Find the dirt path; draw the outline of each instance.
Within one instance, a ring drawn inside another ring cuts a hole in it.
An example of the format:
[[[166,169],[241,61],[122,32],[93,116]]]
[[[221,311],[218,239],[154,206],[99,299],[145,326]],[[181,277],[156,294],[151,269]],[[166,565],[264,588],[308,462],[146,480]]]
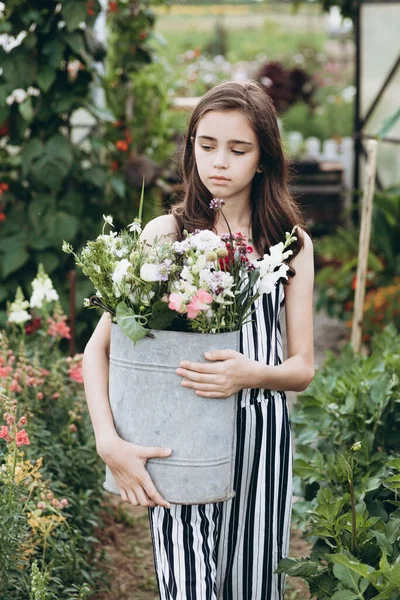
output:
[[[159,600],[153,560],[153,555],[146,508],[133,507],[111,494],[106,494],[103,515],[105,527],[97,536],[100,540],[99,551],[103,553],[103,563],[112,580],[112,590],[96,595],[92,600]],[[320,366],[328,349],[338,353],[350,334],[344,324],[328,317],[325,313],[315,313],[314,318],[314,346],[316,366]],[[309,596],[306,585],[298,578],[290,578],[286,595],[287,600],[307,600]],[[301,536],[300,532],[292,528],[290,556],[309,556],[310,546]],[[283,309],[280,317],[284,341],[286,340],[285,323],[285,314]],[[288,392],[288,400],[290,409],[297,398],[295,392]],[[287,356],[285,343],[284,348],[284,357]],[[314,307],[318,292],[315,291]]]
[[[104,553],[104,566],[110,575],[112,582],[112,590],[96,595],[92,600],[159,600],[153,560],[153,555],[146,508],[140,507],[133,507],[110,494],[106,494],[103,516],[105,527],[98,536],[100,540],[99,549]],[[290,556],[305,556],[309,554],[310,547],[298,531],[292,530]],[[300,579],[293,579],[288,584],[287,600],[305,600],[309,598],[307,588]]]

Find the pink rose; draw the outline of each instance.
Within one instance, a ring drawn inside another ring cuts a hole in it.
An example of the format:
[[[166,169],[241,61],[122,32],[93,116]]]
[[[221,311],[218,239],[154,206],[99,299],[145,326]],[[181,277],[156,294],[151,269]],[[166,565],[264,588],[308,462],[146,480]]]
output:
[[[174,310],[182,314],[184,311],[184,299],[182,294],[178,293],[171,293],[169,297],[169,302],[168,307],[172,310]]]
[[[196,318],[199,313],[200,312],[209,308],[209,304],[211,304],[213,300],[211,294],[201,288],[192,299],[187,308],[187,313],[189,318]]]

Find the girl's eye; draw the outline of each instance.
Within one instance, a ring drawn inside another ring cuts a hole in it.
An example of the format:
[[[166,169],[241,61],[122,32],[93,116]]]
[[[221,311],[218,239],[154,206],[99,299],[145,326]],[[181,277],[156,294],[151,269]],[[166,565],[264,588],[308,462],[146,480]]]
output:
[[[211,146],[202,144],[201,146],[202,148],[203,149],[207,151],[208,151],[213,148]]]
[[[237,150],[232,150],[233,153],[237,155],[241,155],[245,154],[245,152]]]

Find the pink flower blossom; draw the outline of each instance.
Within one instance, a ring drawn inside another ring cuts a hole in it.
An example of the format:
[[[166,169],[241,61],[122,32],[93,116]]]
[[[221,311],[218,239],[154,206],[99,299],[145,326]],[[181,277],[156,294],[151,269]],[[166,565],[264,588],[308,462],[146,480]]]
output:
[[[69,430],[71,433],[75,433],[77,430],[77,428],[75,424],[73,423],[72,422],[69,426]]]
[[[0,438],[6,438],[8,434],[8,427],[4,425],[2,425],[0,429]]]
[[[188,304],[187,308],[187,312],[188,318],[196,318],[200,312],[208,309],[210,304],[211,304],[213,299],[211,295],[207,291],[200,289],[192,299],[190,303]]]
[[[52,396],[53,399],[57,399],[60,398],[60,394],[59,392],[55,392]]]
[[[41,501],[40,500],[37,504],[37,508],[42,510],[46,508],[46,506],[45,502]]]
[[[51,501],[52,506],[56,508],[58,508],[60,504],[58,500],[55,498],[54,497]]]
[[[8,366],[4,366],[6,367],[0,367],[0,377],[8,377],[9,374],[12,373],[12,368]]]
[[[19,420],[17,424],[18,429],[19,428],[25,426],[27,424],[27,420],[26,416],[22,416]]]
[[[68,502],[67,498],[62,498],[60,502],[61,506],[66,507],[64,506],[68,506],[69,502]]]
[[[169,302],[168,306],[170,309],[182,314],[184,311],[184,298],[182,294],[178,293],[171,293],[169,297]]]
[[[23,390],[16,379],[13,379],[10,385],[10,391],[15,392],[20,392]]]
[[[36,394],[36,398],[39,400],[43,400],[44,396],[43,392],[39,392]]]
[[[21,429],[21,430],[17,432],[15,437],[16,441],[16,444],[18,447],[22,445],[30,445],[30,441],[27,433],[25,429]]]
[[[8,426],[9,426],[13,425],[15,421],[15,417],[13,415],[9,414],[7,417],[6,421]]]
[[[81,365],[77,365],[74,367],[70,368],[68,372],[70,379],[79,383],[83,383],[83,380],[82,369]]]

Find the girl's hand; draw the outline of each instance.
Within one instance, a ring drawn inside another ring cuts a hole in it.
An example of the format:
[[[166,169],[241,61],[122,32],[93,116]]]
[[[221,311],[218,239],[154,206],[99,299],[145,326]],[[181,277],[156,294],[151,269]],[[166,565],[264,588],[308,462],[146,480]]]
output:
[[[211,352],[206,352],[204,355],[207,360],[218,362],[213,363],[193,363],[186,361],[182,361],[176,373],[184,378],[181,384],[182,386],[195,389],[197,395],[208,398],[224,398],[234,394],[245,388],[257,387],[255,384],[255,378],[257,363],[238,352],[233,350],[216,350]]]
[[[113,439],[112,444],[107,444],[107,448],[98,449],[99,455],[109,467],[116,482],[121,495],[121,499],[130,503],[135,506],[139,505],[147,507],[154,507],[159,505],[169,508],[172,506],[160,495],[153,483],[149,474],[145,467],[148,458],[159,457],[165,458],[171,454],[172,450],[165,452],[166,448],[142,446],[122,440],[118,435]]]

